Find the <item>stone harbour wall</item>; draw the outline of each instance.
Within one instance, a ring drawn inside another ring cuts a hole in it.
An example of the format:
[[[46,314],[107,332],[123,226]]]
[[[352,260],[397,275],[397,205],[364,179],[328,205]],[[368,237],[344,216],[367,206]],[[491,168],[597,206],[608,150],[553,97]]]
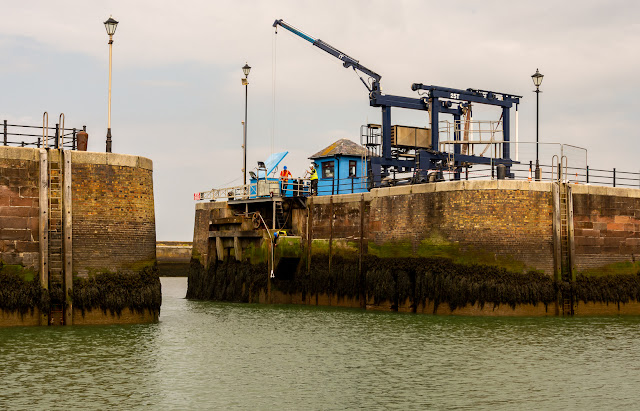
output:
[[[55,249],[58,239],[50,238],[42,228],[48,220],[48,206],[47,193],[56,190],[65,191],[49,177],[48,163],[60,164],[61,170],[66,168],[57,150],[0,146],[0,285],[5,293],[0,294],[0,325],[45,325],[55,318],[54,323],[72,324],[75,317],[79,323],[94,323],[145,322],[157,320],[161,301],[160,286],[156,265],[155,223],[152,164],[151,160],[141,157],[121,154],[66,151],[64,159],[70,159],[71,178],[70,201],[63,199],[65,215],[71,216],[70,230],[65,229],[63,241],[63,255],[71,251],[70,263],[62,280],[57,273],[56,281],[64,281],[64,287],[49,288],[47,258],[52,265],[51,255],[45,250]],[[131,310],[141,314],[136,316],[120,315]],[[82,311],[71,307],[76,301],[81,303]],[[65,185],[70,176],[63,172]],[[81,286],[75,293],[72,284]],[[65,313],[63,317],[59,313],[60,305]]]
[[[243,258],[233,258],[226,244],[224,258],[202,258],[215,251],[214,234],[208,235],[212,218],[233,215],[233,207],[223,203],[199,203],[196,207],[193,256],[189,279],[188,298],[251,302],[334,305],[423,313],[472,315],[640,314],[640,265],[634,261],[640,250],[637,242],[640,212],[640,190],[571,185],[573,225],[568,229],[576,243],[568,264],[556,254],[562,240],[553,221],[559,221],[557,185],[546,182],[497,180],[447,182],[377,189],[368,193],[315,197],[307,199],[307,208],[293,210],[291,235],[280,239],[274,255],[275,278],[270,278],[270,247],[266,234],[242,252]]]

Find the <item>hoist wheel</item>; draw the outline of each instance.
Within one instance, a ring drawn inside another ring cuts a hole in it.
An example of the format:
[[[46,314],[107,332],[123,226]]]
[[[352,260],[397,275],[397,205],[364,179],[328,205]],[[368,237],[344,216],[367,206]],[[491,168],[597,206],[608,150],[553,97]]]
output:
[[[256,213],[254,213],[252,217],[252,221],[254,229],[258,229],[260,227],[261,223],[260,215],[257,211]]]

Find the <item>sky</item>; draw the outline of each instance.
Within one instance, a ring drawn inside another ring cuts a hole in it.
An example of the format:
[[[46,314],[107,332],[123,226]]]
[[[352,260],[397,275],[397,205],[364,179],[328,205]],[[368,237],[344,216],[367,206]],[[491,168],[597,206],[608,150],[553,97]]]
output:
[[[14,124],[41,125],[43,111],[48,111],[51,124],[64,112],[66,127],[87,126],[90,151],[105,151],[108,83],[108,38],[103,23],[110,16],[119,21],[113,44],[112,116],[113,152],[144,156],[153,160],[157,240],[192,240],[195,204],[192,193],[242,184],[242,124],[245,106],[242,66],[249,63],[247,146],[248,170],[274,152],[289,151],[284,162],[296,177],[309,165],[308,157],[342,137],[359,143],[360,125],[381,122],[380,109],[369,107],[367,91],[352,70],[343,69],[340,61],[281,28],[276,35],[272,23],[280,18],[316,38],[320,38],[382,75],[382,92],[416,98],[410,87],[413,82],[463,89],[476,88],[523,96],[519,108],[520,160],[530,160],[536,133],[536,97],[531,77],[537,69],[544,75],[539,102],[539,140],[546,143],[561,143],[584,148],[591,168],[640,171],[637,157],[640,146],[636,124],[640,103],[633,97],[640,87],[640,3],[633,1],[542,1],[531,2],[481,1],[306,1],[294,0],[246,1],[188,0],[177,2],[138,0],[100,2],[31,0],[3,4],[3,22],[0,26],[0,119]],[[426,113],[394,109],[391,123],[423,127],[429,122]],[[473,120],[498,120],[498,109],[476,109]],[[586,162],[575,155],[574,164]]]

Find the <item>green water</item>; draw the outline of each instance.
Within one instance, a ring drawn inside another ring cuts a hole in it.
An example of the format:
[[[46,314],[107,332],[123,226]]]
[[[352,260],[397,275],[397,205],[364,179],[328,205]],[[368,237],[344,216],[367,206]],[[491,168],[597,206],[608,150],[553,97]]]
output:
[[[493,318],[443,317],[312,307],[267,306],[190,301],[183,299],[187,287],[185,278],[163,278],[163,305],[159,324],[126,326],[43,327],[0,329],[0,409],[431,409],[566,409],[638,408],[640,396],[640,317],[558,318]]]

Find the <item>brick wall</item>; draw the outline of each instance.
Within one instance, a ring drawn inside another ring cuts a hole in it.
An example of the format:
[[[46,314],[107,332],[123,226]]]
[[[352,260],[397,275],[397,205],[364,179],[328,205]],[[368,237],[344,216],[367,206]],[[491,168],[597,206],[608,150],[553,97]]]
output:
[[[153,194],[152,167],[149,160],[134,156],[110,155],[99,153],[73,152],[72,163],[72,195],[73,251],[73,271],[84,277],[93,271],[107,270],[128,272],[140,270],[144,265],[153,264],[156,250],[154,202]]]
[[[37,271],[39,263],[39,171],[38,150],[7,147],[0,147],[0,260],[7,264],[17,264],[32,268]]]
[[[318,198],[314,199],[316,201],[313,206],[312,216],[313,238],[318,239],[326,239],[330,238],[332,233],[334,239],[344,238],[349,239],[357,239],[360,235],[360,210],[361,208],[360,199],[365,197],[364,218],[364,223],[365,231],[368,230],[369,214],[370,195],[351,194],[338,197],[334,197],[333,204],[325,202],[318,203]],[[298,231],[304,233],[306,229],[306,225]],[[333,220],[333,227],[331,227],[331,220]]]
[[[372,203],[371,212],[371,239],[377,244],[383,244],[390,241],[410,241],[415,252],[424,242],[431,245],[443,242],[452,243],[464,250],[472,249],[477,252],[489,253],[517,260],[532,268],[542,269],[550,275],[553,269],[552,248],[552,201],[550,192],[504,189],[476,189],[472,187],[467,190],[455,190],[376,198]]]
[[[365,195],[365,236],[373,246],[386,247],[393,244],[401,244],[404,251],[419,256],[425,245],[438,254],[438,247],[445,246],[449,252],[467,253],[467,262],[486,263],[540,269],[551,275],[553,271],[552,198],[550,187],[544,183],[533,185],[526,182],[504,182],[492,181],[456,182],[379,189]],[[330,238],[330,219],[333,219],[333,238],[359,237],[360,195],[345,200],[346,196],[334,197],[333,206],[329,197],[314,197],[313,220],[313,238]]]
[[[601,267],[609,264],[626,261],[634,261],[640,257],[640,200],[637,196],[639,190],[592,187],[590,192],[574,193],[573,197],[574,205],[574,235],[576,262],[576,267],[578,271],[591,268]]]

